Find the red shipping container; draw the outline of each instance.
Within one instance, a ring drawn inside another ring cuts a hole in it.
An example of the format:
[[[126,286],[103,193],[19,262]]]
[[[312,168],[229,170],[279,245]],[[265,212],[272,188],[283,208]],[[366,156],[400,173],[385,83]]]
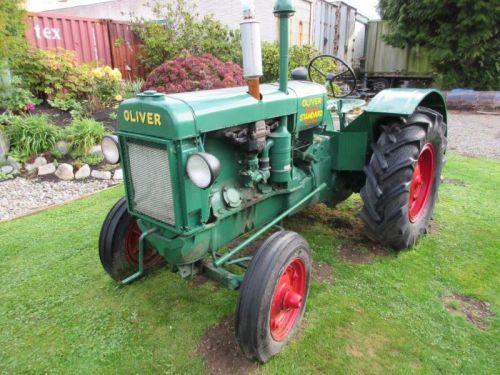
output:
[[[100,65],[107,65],[118,68],[125,79],[131,79],[143,77],[144,72],[136,57],[140,49],[140,40],[132,31],[129,24],[110,20],[102,20],[45,13],[28,13],[26,37],[30,44],[38,48],[49,50],[56,50],[61,48],[75,52],[79,62],[86,63],[95,61]]]

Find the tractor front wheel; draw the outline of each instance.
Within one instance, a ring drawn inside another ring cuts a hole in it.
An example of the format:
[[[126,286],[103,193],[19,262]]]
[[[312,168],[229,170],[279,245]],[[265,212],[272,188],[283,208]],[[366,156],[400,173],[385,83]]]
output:
[[[309,246],[303,237],[294,232],[286,231],[280,231],[269,237],[259,249],[250,264],[241,287],[237,308],[235,326],[236,337],[243,352],[248,359],[264,363],[271,357],[281,351],[293,337],[299,326],[305,310],[305,306],[308,294],[311,269],[311,258]]]
[[[382,132],[376,144],[372,145],[373,152],[369,165],[365,167],[366,183],[360,192],[364,203],[361,217],[365,224],[365,234],[372,240],[397,249],[401,249],[413,246],[421,235],[425,233],[432,214],[438,191],[446,146],[446,126],[440,113],[420,106],[413,115],[405,122],[397,120],[382,127]]]
[[[106,272],[116,281],[120,281],[134,273],[138,270],[139,244],[139,239],[142,233],[139,228],[135,219],[128,212],[126,198],[121,198],[109,212],[101,228],[99,243],[99,254],[102,265]],[[159,265],[163,264],[163,259],[153,248],[146,246],[144,253],[144,269],[146,273]]]

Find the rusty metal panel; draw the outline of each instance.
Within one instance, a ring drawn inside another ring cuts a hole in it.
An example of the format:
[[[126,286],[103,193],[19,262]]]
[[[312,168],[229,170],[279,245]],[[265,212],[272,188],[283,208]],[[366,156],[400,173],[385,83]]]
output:
[[[124,22],[108,21],[109,39],[111,50],[112,65],[120,70],[124,78],[130,80],[140,78],[144,78],[145,72],[143,67],[138,60],[137,57],[141,47],[141,42],[138,36],[133,32],[130,24]]]
[[[75,51],[79,62],[84,63],[95,61],[99,64],[111,65],[111,51],[109,41],[107,25],[105,21],[79,17],[70,17],[65,15],[61,15],[45,13],[28,13],[26,36],[27,40],[34,46],[42,49],[51,50],[55,50],[59,48]]]

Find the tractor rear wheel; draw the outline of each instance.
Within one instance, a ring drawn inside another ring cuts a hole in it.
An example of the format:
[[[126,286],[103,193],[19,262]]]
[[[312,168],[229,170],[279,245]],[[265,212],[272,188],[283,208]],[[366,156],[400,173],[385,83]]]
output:
[[[281,231],[272,235],[262,244],[249,266],[242,284],[238,301],[235,324],[236,337],[241,349],[246,357],[251,360],[256,360],[263,363],[283,349],[296,333],[304,313],[309,289],[309,283],[311,271],[311,258],[309,246],[303,237],[294,232],[286,231]]]
[[[420,106],[406,122],[395,121],[382,126],[382,133],[376,143],[372,145],[373,152],[369,164],[365,167],[366,183],[360,192],[364,205],[360,216],[365,224],[365,234],[372,240],[397,249],[412,247],[426,230],[432,214],[438,191],[446,146],[446,126],[440,113]]]
[[[116,281],[121,281],[138,270],[139,243],[139,239],[142,233],[137,224],[136,219],[129,214],[127,208],[127,203],[125,198],[121,198],[109,212],[101,228],[99,243],[99,254],[102,265],[106,272]],[[146,273],[159,265],[163,264],[163,258],[152,248],[146,246],[144,253],[144,269]]]

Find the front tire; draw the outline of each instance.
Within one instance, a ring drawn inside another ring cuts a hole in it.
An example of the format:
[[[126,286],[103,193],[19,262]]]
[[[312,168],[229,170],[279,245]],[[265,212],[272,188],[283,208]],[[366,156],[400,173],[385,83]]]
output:
[[[236,337],[242,351],[247,358],[264,363],[271,357],[281,351],[290,341],[297,331],[303,316],[308,295],[311,270],[311,258],[309,246],[303,237],[294,232],[286,231],[280,231],[269,237],[260,248],[250,264],[241,287],[237,308],[235,326]]]
[[[382,132],[376,144],[372,145],[373,152],[369,165],[365,167],[366,183],[360,192],[364,203],[361,217],[365,224],[365,234],[371,239],[384,245],[399,249],[412,247],[426,231],[437,197],[446,146],[446,126],[440,113],[420,106],[407,122],[395,121],[382,127]]]
[[[138,227],[136,219],[129,214],[127,208],[127,203],[125,198],[121,198],[113,207],[108,214],[101,228],[99,243],[99,254],[102,266],[109,275],[116,281],[121,281],[138,270],[139,238],[142,233]],[[163,259],[153,248],[146,246],[144,253],[144,269],[145,273],[164,263]]]

